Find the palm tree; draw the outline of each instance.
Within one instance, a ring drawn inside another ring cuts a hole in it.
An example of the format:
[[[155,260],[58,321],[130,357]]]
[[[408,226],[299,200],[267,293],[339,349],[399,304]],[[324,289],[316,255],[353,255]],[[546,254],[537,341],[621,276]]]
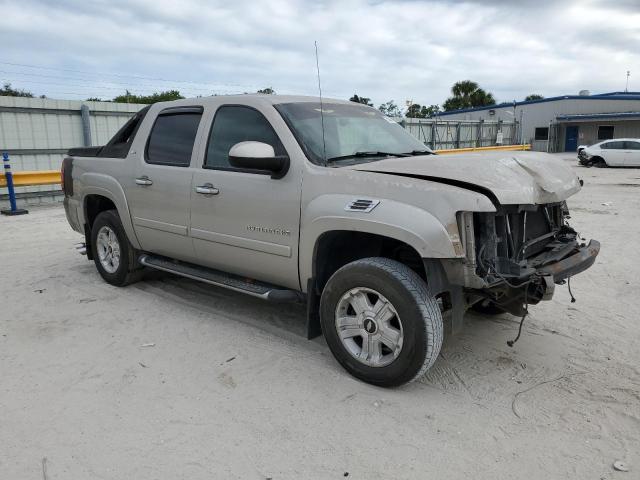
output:
[[[447,99],[443,104],[443,109],[446,111],[483,106],[492,105],[496,103],[492,94],[479,87],[478,83],[468,80],[456,82],[451,90],[453,96]]]

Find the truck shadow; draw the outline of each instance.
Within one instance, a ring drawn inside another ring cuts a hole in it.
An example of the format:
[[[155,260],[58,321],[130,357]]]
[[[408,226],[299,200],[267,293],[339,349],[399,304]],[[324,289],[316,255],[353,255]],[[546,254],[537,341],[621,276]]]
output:
[[[418,382],[444,391],[477,397],[487,397],[486,382],[506,382],[509,390],[535,371],[546,370],[562,362],[563,354],[566,350],[559,335],[555,335],[543,329],[531,318],[527,319],[522,337],[514,349],[507,346],[507,341],[515,337],[520,319],[508,314],[490,317],[469,312],[465,315],[464,328],[459,334],[446,336],[438,361]],[[306,307],[302,304],[274,304],[239,293],[162,272],[150,271],[135,287],[148,293],[202,312],[211,312],[212,321],[233,321],[249,325],[273,337],[314,352],[329,352],[322,336],[311,341],[306,340]]]

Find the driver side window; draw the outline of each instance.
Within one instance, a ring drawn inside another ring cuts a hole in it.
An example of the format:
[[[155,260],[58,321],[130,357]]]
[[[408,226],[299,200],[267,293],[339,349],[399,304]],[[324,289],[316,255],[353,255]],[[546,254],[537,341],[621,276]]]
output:
[[[285,155],[286,151],[272,127],[265,117],[259,112],[251,107],[241,106],[220,106],[216,112],[209,136],[204,168],[234,170],[235,168],[230,165],[228,157],[229,151],[235,144],[245,141],[256,141],[266,143],[273,147],[276,155]]]

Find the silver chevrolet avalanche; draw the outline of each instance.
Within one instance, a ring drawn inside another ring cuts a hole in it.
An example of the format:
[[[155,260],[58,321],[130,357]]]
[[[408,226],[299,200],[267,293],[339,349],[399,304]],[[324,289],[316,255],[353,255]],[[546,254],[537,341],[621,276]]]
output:
[[[462,327],[464,311],[470,307],[490,315],[507,312],[524,317],[528,306],[550,298],[556,286],[591,266],[600,249],[596,240],[584,244],[569,224],[565,200],[582,188],[579,179],[567,168],[546,154],[530,152],[502,152],[438,156],[397,124],[373,108],[345,101],[292,96],[242,95],[201,98],[157,103],[139,111],[105,146],[71,149],[61,166],[66,213],[71,227],[85,236],[80,248],[94,261],[99,273],[108,283],[122,287],[140,278],[145,269],[157,269],[276,302],[306,302],[308,337],[323,334],[337,361],[355,377],[379,386],[396,386],[419,378],[434,364],[442,344],[444,331],[455,332]]]

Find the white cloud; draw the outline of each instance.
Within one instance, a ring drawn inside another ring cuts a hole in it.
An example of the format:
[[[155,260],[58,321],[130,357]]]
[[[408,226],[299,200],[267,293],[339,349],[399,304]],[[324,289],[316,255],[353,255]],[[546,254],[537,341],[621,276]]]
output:
[[[344,98],[356,93],[373,98],[376,105],[392,98],[402,104],[406,98],[423,104],[442,103],[455,80],[473,79],[503,102],[535,92],[549,96],[581,90],[604,91],[623,90],[627,68],[637,73],[630,86],[640,91],[640,9],[632,2],[622,2],[612,6],[594,2],[504,1],[400,1],[330,0],[319,2],[296,0],[254,1],[147,0],[98,2],[63,0],[53,2],[28,0],[3,3],[3,46],[0,61],[105,73],[98,75],[35,69],[0,64],[0,80],[11,80],[15,86],[56,97],[74,98],[98,95],[107,98],[128,87],[133,91],[148,92],[159,89],[177,88],[189,95],[212,93],[208,85],[110,76],[106,73],[209,83],[219,93],[250,91],[271,85],[280,93],[316,94],[314,39],[319,41],[321,72],[325,94]]]

